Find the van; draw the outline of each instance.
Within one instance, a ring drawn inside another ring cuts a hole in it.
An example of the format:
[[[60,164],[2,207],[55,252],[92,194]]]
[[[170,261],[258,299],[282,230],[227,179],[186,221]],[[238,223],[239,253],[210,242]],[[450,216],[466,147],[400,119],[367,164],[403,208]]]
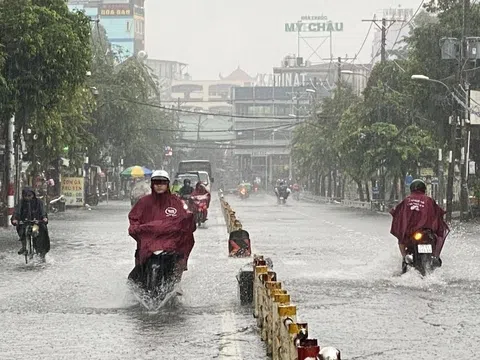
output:
[[[201,171],[207,172],[210,178],[209,184],[214,182],[214,178],[212,173],[212,169],[210,161],[206,160],[186,160],[180,162],[178,168],[178,173],[194,172]]]

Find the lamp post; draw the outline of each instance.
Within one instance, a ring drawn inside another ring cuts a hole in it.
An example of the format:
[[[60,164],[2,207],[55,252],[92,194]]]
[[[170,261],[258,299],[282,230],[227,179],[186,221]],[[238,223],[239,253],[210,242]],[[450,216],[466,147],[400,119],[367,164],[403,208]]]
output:
[[[446,220],[451,222],[453,206],[453,190],[454,168],[455,164],[454,160],[455,156],[456,140],[457,116],[454,108],[452,116],[450,116],[449,122],[451,126],[451,132],[449,142],[449,154],[448,158],[449,163],[447,179],[446,200]],[[445,192],[444,175],[442,149],[438,148],[438,167],[439,193],[440,205],[443,206],[443,202]],[[455,94],[448,85],[439,80],[431,79],[427,76],[423,75],[412,75],[411,80],[427,81],[439,84],[445,87],[454,100],[458,100]]]

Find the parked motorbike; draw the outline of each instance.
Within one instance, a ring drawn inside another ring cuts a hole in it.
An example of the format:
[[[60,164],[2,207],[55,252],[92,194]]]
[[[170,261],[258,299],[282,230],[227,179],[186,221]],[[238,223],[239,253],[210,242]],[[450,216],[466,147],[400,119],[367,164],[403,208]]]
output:
[[[169,294],[173,292],[176,284],[180,282],[180,280],[176,275],[175,270],[177,262],[180,256],[179,254],[172,252],[167,252],[162,250],[158,250],[153,252],[152,256],[144,263],[146,264],[136,266],[129,275],[128,278],[141,289],[142,289],[149,298],[161,301],[165,300]]]
[[[412,234],[410,244],[406,247],[407,253],[405,259],[405,263],[402,269],[402,273],[406,272],[408,267],[410,266],[416,269],[423,276],[433,271],[435,267],[433,263],[433,253],[435,249],[436,240],[436,236],[431,229],[421,229]]]
[[[60,211],[65,211],[65,203],[66,201],[64,195],[62,195],[54,199],[52,199],[49,203],[49,212],[54,213],[56,213]]]

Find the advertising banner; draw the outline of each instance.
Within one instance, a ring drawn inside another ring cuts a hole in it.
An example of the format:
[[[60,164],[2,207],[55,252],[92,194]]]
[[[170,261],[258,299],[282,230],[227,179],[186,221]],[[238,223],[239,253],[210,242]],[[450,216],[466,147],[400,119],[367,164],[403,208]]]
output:
[[[64,195],[66,201],[65,206],[84,206],[85,201],[84,196],[84,177],[66,177],[62,179],[61,189],[62,195]]]
[[[118,4],[120,3],[112,4],[106,4],[104,3],[101,8],[100,11],[100,16],[104,17],[108,16],[123,17],[133,17],[134,12],[133,10],[133,6],[127,3],[125,4]]]

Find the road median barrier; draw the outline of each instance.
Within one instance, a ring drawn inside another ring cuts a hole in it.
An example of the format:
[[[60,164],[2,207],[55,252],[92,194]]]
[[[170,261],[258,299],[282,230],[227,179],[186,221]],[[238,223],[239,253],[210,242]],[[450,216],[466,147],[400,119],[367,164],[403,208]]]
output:
[[[250,296],[241,297],[243,305],[249,300],[253,307],[253,314],[258,325],[261,338],[265,343],[267,355],[271,356],[272,360],[305,360],[309,359],[340,360],[340,351],[334,347],[327,347],[321,348],[317,339],[310,339],[308,333],[308,324],[297,320],[297,307],[291,303],[291,298],[287,290],[283,289],[282,282],[278,281],[276,272],[272,270],[273,266],[270,259],[255,255],[251,271],[240,271],[239,276],[245,280],[240,285],[241,295],[243,286],[244,294],[248,292]],[[252,283],[247,283],[248,279]]]
[[[251,243],[249,233],[243,229],[243,225],[237,218],[235,212],[230,205],[225,199],[222,191],[220,191],[219,195],[222,213],[223,213],[227,229],[227,233],[229,234],[228,247],[229,257],[251,257]]]

